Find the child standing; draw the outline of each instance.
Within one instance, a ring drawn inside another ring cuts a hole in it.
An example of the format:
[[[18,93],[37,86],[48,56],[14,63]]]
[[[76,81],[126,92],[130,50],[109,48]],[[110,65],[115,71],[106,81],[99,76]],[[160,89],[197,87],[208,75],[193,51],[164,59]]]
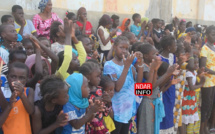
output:
[[[154,19],[153,23],[152,21],[154,27],[153,32],[153,37],[152,35],[153,38],[155,47],[160,51],[162,47],[159,43],[160,43],[160,41],[163,36],[163,32],[161,31],[162,21],[159,19]]]
[[[48,76],[42,81],[40,86],[41,92],[42,100],[37,101],[35,104],[35,111],[32,117],[33,132],[36,134],[40,133],[44,133],[55,134],[57,128],[62,127],[66,125],[68,121],[68,115],[62,112],[63,107],[67,102],[69,97],[68,94],[68,87],[64,81],[59,78],[55,76]]]
[[[144,31],[143,27],[144,29],[144,27],[139,26],[139,23],[141,23],[141,15],[137,13],[133,14],[132,18],[134,22],[134,24],[130,26],[130,30],[133,34],[134,33],[138,40],[139,40],[142,35],[142,34]]]
[[[95,101],[95,104],[90,105],[90,107],[87,112],[86,110],[89,105],[88,98],[90,91],[89,87],[88,86],[88,81],[86,77],[79,73],[73,73],[73,74],[69,76],[66,80],[67,82],[70,86],[68,94],[69,94],[69,102],[63,107],[63,111],[68,114],[69,118],[69,122],[63,129],[62,134],[74,133],[85,134],[85,124],[93,119],[96,112],[101,111],[102,108],[103,110],[102,103],[101,105],[100,101]]]
[[[31,130],[30,121],[29,115],[33,114],[34,110],[33,100],[34,98],[34,94],[33,89],[24,87],[27,81],[28,75],[28,67],[23,63],[16,62],[10,65],[8,74],[7,78],[9,86],[8,89],[2,89],[4,96],[8,101],[11,96],[11,94],[16,93],[17,95],[16,99],[18,100],[14,103],[14,104],[5,122],[2,127],[3,129],[4,134],[10,134],[14,133],[21,134],[31,134]]]
[[[114,44],[114,49],[115,53],[114,57],[111,61],[107,61],[105,64],[104,69],[104,75],[108,75],[114,82],[115,80],[115,93],[112,99],[112,105],[114,113],[114,121],[116,128],[112,133],[113,134],[123,133],[124,134],[128,134],[130,123],[131,118],[136,114],[136,102],[134,92],[134,82],[136,74],[136,72],[133,65],[131,65],[135,57],[133,53],[132,54],[128,54],[129,43],[127,38],[123,36],[118,36]],[[143,69],[143,65],[138,65],[137,71]],[[143,75],[140,73],[138,73],[138,75]],[[127,57],[125,60],[125,56]]]
[[[18,5],[14,5],[12,8],[12,13],[15,19],[15,26],[17,33],[18,33],[23,36],[27,35],[27,34],[31,35],[32,34],[37,37],[37,33],[35,28],[31,20],[25,20],[24,16],[24,12],[22,7]]]
[[[194,70],[197,70],[199,65],[199,61],[198,57],[194,57],[194,61],[195,67],[193,68],[188,67],[187,69],[188,71],[186,73],[186,80],[185,85],[184,96],[182,102],[182,120],[183,126],[182,124],[183,130],[187,131],[186,130],[186,125],[191,124],[192,124],[197,121],[199,121],[198,111],[197,113],[197,111],[198,107],[196,102],[195,89],[197,89],[203,86],[204,82],[205,82],[205,78],[202,76],[200,77],[200,81],[199,83],[195,83],[197,82],[197,72]]]

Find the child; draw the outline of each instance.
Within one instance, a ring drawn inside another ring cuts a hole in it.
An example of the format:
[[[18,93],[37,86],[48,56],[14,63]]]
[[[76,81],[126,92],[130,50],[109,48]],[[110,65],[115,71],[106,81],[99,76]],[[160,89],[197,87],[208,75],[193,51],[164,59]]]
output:
[[[87,59],[91,59],[92,53],[93,52],[91,40],[90,41],[89,37],[81,35],[76,38],[80,41],[81,41],[84,47],[87,54]]]
[[[165,109],[165,115],[166,115],[161,123],[161,129],[160,133],[163,134],[169,133],[173,133],[174,129],[173,128],[174,125],[173,120],[173,110],[175,103],[175,85],[171,85],[169,89],[163,93],[163,101]],[[173,36],[165,36],[161,39],[160,44],[161,48],[162,46],[162,52],[160,54],[162,61],[166,62],[171,66],[176,63],[176,58],[174,54],[177,48],[176,46],[175,39]]]
[[[123,32],[122,35],[123,36],[127,37],[128,41],[129,39],[129,43],[132,47],[133,44],[137,42],[137,39],[135,35],[133,34],[135,33],[129,32]]]
[[[33,115],[32,114],[33,131],[35,134],[40,133],[44,133],[55,134],[57,129],[57,128],[62,127],[66,125],[68,121],[68,115],[62,112],[63,107],[68,101],[69,96],[68,95],[68,87],[66,83],[62,80],[59,78],[55,76],[49,76],[42,80],[40,87],[41,91],[42,100],[37,101],[35,104],[35,111]]]
[[[95,63],[90,61],[85,63],[81,66],[81,67],[79,71],[81,73],[87,78],[89,82],[90,94],[88,97],[90,99],[94,101],[94,100],[101,99],[102,95],[102,92],[101,87],[98,87],[99,84],[101,79],[101,71],[98,63]],[[103,134],[107,132],[108,132],[108,130],[105,126],[104,122],[103,121],[103,113],[101,112],[96,114],[94,119],[90,122],[87,123],[86,128],[86,133],[91,134]]]
[[[23,36],[28,35],[26,34],[30,35],[32,34],[37,37],[37,33],[35,28],[31,20],[25,20],[24,16],[24,12],[22,7],[18,5],[14,5],[12,8],[12,13],[15,19],[15,28],[17,32],[18,33]]]
[[[11,96],[11,94],[16,93],[17,97],[16,96],[17,101],[14,104],[5,122],[2,127],[4,132],[4,134],[20,133],[21,134],[31,134],[31,130],[30,121],[29,115],[33,114],[34,110],[33,102],[33,98],[34,94],[33,89],[25,87],[23,86],[26,84],[28,76],[28,68],[24,63],[16,62],[9,66],[9,69],[7,78],[9,86],[8,89],[6,89],[2,88],[2,93],[3,91],[4,96],[8,101]]]
[[[209,73],[205,75],[206,79],[206,81],[204,85],[201,90],[202,95],[202,99],[201,116],[201,127],[200,132],[203,133],[208,133],[207,126],[208,121],[211,115],[213,104],[215,88],[215,83],[213,82],[215,78],[214,71],[215,71],[214,69],[215,63],[213,59],[215,58],[215,51],[214,47],[215,39],[215,26],[209,26],[206,30],[206,34],[208,41],[202,48],[200,54],[201,59],[200,60],[200,67],[205,67],[205,71],[206,71]]]
[[[79,27],[76,22],[77,22],[77,20],[76,15],[72,12],[68,12],[67,10],[66,15],[66,17],[70,20],[72,20],[75,24],[75,35],[78,36],[82,34]]]
[[[13,50],[15,51],[11,51],[9,57],[9,64],[12,64],[14,62],[18,62],[25,63],[25,62],[27,58],[26,52],[22,50]]]
[[[153,32],[153,37],[152,35],[153,38],[155,47],[160,51],[161,47],[162,48],[160,44],[159,44],[162,37],[163,37],[163,32],[162,34],[161,27],[162,23],[160,19],[154,19],[153,23],[154,27]]]
[[[113,30],[117,30],[116,35],[112,37],[112,43],[114,43],[114,42],[117,37],[118,36],[122,34],[122,32],[119,28],[118,30],[119,22],[120,17],[116,15],[112,15],[111,18],[113,20],[112,29],[111,27],[110,32],[115,31]]]
[[[40,44],[42,44],[50,50],[51,50],[51,44],[49,40],[45,37],[41,37],[37,39],[42,43]],[[43,57],[49,60],[50,62],[50,59],[46,53],[47,52],[42,51],[42,53],[41,53]]]
[[[106,112],[104,114],[103,119],[107,128],[108,129],[110,133],[114,130],[115,130],[115,126],[113,120],[114,117],[112,108],[112,103],[111,99],[113,98],[115,86],[114,82],[113,82],[109,76],[102,76],[101,79],[100,86],[102,87],[103,97],[102,96],[103,100],[103,101],[106,107]]]
[[[196,83],[197,79],[196,80],[197,74],[198,73],[194,70],[197,70],[199,65],[199,61],[198,57],[194,56],[194,61],[195,67],[193,68],[187,68],[188,71],[186,73],[186,80],[185,85],[184,96],[182,102],[182,121],[183,125],[182,125],[184,130],[186,131],[186,125],[196,123],[194,122],[199,121],[199,118],[197,110],[198,108],[196,101],[195,93],[195,89],[197,89],[203,86],[205,81],[204,75],[200,77],[200,82],[198,83]]]
[[[13,49],[12,48],[11,44],[16,44],[13,42],[17,42],[17,33],[13,25],[5,24],[6,25],[1,25],[0,28],[1,45],[0,52],[0,57],[2,57],[2,58],[7,65],[9,61],[8,55],[9,57],[9,50]]]
[[[31,40],[28,38],[26,38],[22,40],[22,43],[25,49],[27,56],[31,56],[30,55],[34,54],[34,47]]]
[[[9,24],[15,26],[14,22],[14,18],[10,15],[3,15],[1,19],[2,25]],[[21,42],[23,38],[22,37],[20,34],[17,34],[17,38],[18,36],[17,41],[17,42]]]
[[[114,114],[114,121],[116,128],[112,133],[114,134],[117,133],[129,134],[128,133],[131,118],[136,114],[136,104],[134,92],[134,83],[136,72],[134,69],[133,65],[131,65],[134,59],[134,54],[128,55],[129,42],[127,38],[123,36],[118,36],[114,44],[114,49],[115,53],[114,58],[110,61],[105,62],[104,70],[103,74],[109,76],[114,82],[115,80],[115,93],[112,99],[112,103]],[[140,63],[137,68],[138,72],[142,69],[143,69],[143,65]],[[139,78],[139,75],[143,75],[141,73],[137,73],[137,78]],[[127,59],[124,59],[126,55]]]
[[[144,29],[142,28],[145,28],[140,26],[137,24],[141,23],[141,18],[140,14],[136,13],[134,14],[133,14],[132,18],[134,22],[134,24],[130,26],[130,31],[135,34],[135,37],[136,35],[137,39],[140,39],[141,36],[144,31]]]
[[[79,26],[82,33],[82,35],[90,36],[88,35],[93,34],[94,34],[93,26],[92,25],[87,19],[87,13],[85,8],[83,7],[82,7],[78,9],[77,15],[78,21],[76,22],[78,26]]]
[[[177,33],[177,39],[178,39],[186,35],[185,33],[186,27],[186,20],[182,19],[179,24],[179,26],[176,26],[176,30],[178,30]]]
[[[69,122],[63,129],[62,134],[75,133],[85,134],[85,124],[93,119],[96,112],[101,111],[103,107],[100,101],[96,101],[94,105],[90,105],[90,107],[88,111],[86,111],[89,105],[88,98],[90,91],[89,87],[88,86],[88,81],[86,77],[79,73],[73,73],[73,74],[69,76],[66,80],[67,82],[70,86],[68,94],[69,94],[69,102],[63,107],[63,111],[68,114],[69,118]]]
[[[122,23],[122,25],[118,28],[123,32],[130,32],[129,27],[129,26],[131,22],[132,21],[128,18],[125,18]]]

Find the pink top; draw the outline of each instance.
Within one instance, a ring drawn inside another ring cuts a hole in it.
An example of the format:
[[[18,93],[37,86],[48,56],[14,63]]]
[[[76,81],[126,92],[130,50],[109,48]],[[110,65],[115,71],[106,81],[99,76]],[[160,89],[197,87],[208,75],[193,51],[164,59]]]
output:
[[[50,28],[53,21],[58,21],[62,23],[63,25],[63,21],[58,17],[56,13],[52,13],[52,18],[45,20],[46,21],[42,20],[42,19],[39,14],[36,14],[33,18],[33,22],[34,26],[37,31],[38,36],[41,37],[48,37],[46,38],[50,39]]]

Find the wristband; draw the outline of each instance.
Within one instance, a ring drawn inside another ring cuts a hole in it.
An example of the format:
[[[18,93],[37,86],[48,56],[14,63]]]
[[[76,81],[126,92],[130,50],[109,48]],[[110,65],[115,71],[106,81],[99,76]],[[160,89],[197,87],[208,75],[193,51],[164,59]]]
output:
[[[138,65],[139,68],[143,68],[144,66],[144,64],[143,64],[140,66]]]

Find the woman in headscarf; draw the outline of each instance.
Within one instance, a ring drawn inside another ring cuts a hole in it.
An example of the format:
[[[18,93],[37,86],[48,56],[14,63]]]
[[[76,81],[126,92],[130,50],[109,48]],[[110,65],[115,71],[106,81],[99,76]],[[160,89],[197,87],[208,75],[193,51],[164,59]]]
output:
[[[92,34],[94,34],[93,26],[92,25],[87,19],[87,12],[85,8],[83,7],[79,8],[79,9],[77,13],[78,21],[76,22],[80,29],[82,33],[82,35],[84,35],[88,36]]]
[[[52,1],[50,0],[41,0],[39,4],[40,13],[35,15],[33,19],[33,23],[35,27],[35,28],[37,31],[38,36],[41,37],[45,37],[49,39],[50,39],[50,29],[52,22],[57,21],[61,22],[63,25],[63,21],[58,17],[56,13],[51,12],[52,10]]]
[[[129,27],[129,26],[131,22],[131,20],[127,18],[125,18],[122,23],[122,25],[118,28],[123,32],[130,32]]]

